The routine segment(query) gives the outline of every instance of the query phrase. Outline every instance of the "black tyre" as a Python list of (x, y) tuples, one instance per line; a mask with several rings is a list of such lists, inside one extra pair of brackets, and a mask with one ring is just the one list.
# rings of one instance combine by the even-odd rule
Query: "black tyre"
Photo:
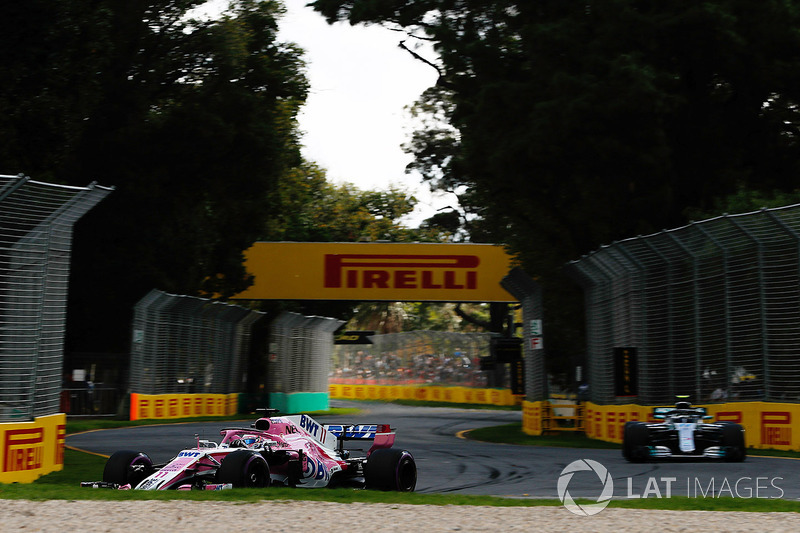
[(725, 453), (724, 461), (731, 462), (740, 462), (745, 460), (746, 456), (746, 448), (744, 434), (744, 428), (739, 424), (731, 422), (722, 423), (721, 436), (721, 445)]
[(642, 462), (647, 458), (648, 430), (646, 425), (642, 422), (630, 421), (624, 425), (623, 435), (622, 454), (625, 459), (631, 462)]
[(366, 462), (364, 469), (366, 488), (376, 490), (409, 492), (414, 491), (417, 479), (417, 470), (414, 458), (407, 450), (391, 449), (379, 449), (372, 452)]
[(269, 487), (271, 482), (269, 466), (263, 456), (256, 452), (249, 450), (237, 450), (224, 458), (217, 472), (216, 477), (218, 483), (231, 483), (234, 488), (264, 488)]
[(103, 481), (124, 485), (129, 484), (133, 487), (135, 487), (155, 471), (153, 465), (152, 460), (145, 453), (128, 450), (124, 450), (116, 452), (109, 457), (104, 468), (103, 477)]

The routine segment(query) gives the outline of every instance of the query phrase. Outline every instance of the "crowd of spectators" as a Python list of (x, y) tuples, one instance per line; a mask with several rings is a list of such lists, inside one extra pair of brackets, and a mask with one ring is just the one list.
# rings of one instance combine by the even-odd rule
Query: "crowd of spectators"
[(426, 353), (403, 356), (392, 353), (373, 354), (363, 350), (358, 350), (352, 353), (342, 353), (335, 359), (331, 379), (335, 382), (358, 384), (375, 384), (386, 385), (417, 384), (456, 385), (474, 387), (485, 387), (487, 383), (486, 372), (480, 370), (479, 360), (477, 356), (470, 357), (466, 352), (457, 350), (452, 353)]

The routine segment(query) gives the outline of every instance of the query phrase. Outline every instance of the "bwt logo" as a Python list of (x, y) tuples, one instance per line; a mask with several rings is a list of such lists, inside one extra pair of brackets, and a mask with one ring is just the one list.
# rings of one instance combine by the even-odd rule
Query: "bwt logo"
[(33, 429), (9, 430), (5, 432), (6, 436), (4, 446), (4, 472), (31, 470), (38, 469), (42, 467), (44, 453), (44, 428), (35, 428)]
[(312, 435), (316, 435), (318, 428), (319, 430), (319, 425), (309, 418), (302, 414), (300, 421), (300, 426)]
[(468, 289), (473, 290), (477, 288), (477, 268), (481, 259), (474, 255), (414, 255), (392, 254), (325, 254), (324, 275), (324, 288), (407, 289)]

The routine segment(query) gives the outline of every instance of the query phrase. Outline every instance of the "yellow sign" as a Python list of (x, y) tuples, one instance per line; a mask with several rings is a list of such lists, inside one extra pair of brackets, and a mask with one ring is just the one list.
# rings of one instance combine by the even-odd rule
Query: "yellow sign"
[[(716, 422), (726, 421), (741, 424), (745, 429), (746, 446), (760, 449), (774, 449), (790, 451), (800, 451), (800, 431), (796, 431), (796, 424), (800, 417), (800, 405), (792, 403), (776, 403), (755, 401), (702, 405)], [(653, 409), (657, 406), (645, 406), (633, 404), (617, 405), (598, 405), (586, 401), (584, 413), (584, 425), (586, 437), (617, 443), (622, 443), (625, 424), (629, 421), (659, 422), (653, 416)], [(523, 404), (523, 432), (532, 435), (540, 435), (543, 429), (544, 411), (541, 407), (542, 402), (525, 402)]]
[(461, 387), (401, 385), (359, 385), (330, 383), (329, 388), (330, 398), (343, 399), (372, 400), (390, 400), (405, 399), (454, 403), (466, 403), (511, 406), (519, 404), (522, 400), (507, 389), (492, 389)]
[(514, 298), (499, 285), (511, 268), (511, 259), (501, 246), (486, 244), (389, 243), (326, 243), (258, 242), (245, 252), (247, 270), (256, 277), (254, 285), (233, 299), (354, 300), (476, 302), (516, 302)]
[(29, 483), (50, 472), (63, 470), (63, 455), (65, 436), (66, 414), (61, 413), (38, 418), (31, 422), (7, 423), (0, 424), (0, 442), (2, 442), (2, 459), (0, 459), (0, 483)]
[(131, 393), (130, 410), (130, 420), (153, 419), (164, 419), (187, 418), (205, 416), (220, 416), (236, 414), (238, 406), (238, 394), (169, 394), (151, 395)]

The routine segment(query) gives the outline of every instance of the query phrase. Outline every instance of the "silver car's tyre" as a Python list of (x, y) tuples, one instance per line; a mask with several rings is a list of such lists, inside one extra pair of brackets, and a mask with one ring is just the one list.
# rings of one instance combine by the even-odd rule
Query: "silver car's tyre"
[(630, 421), (625, 424), (623, 432), (622, 454), (624, 458), (631, 462), (642, 462), (648, 458), (647, 447), (649, 434), (646, 424), (634, 421)]
[(723, 423), (721, 441), (721, 445), (725, 453), (725, 461), (730, 462), (740, 462), (745, 460), (747, 454), (744, 436), (744, 428), (739, 424), (731, 422)]

